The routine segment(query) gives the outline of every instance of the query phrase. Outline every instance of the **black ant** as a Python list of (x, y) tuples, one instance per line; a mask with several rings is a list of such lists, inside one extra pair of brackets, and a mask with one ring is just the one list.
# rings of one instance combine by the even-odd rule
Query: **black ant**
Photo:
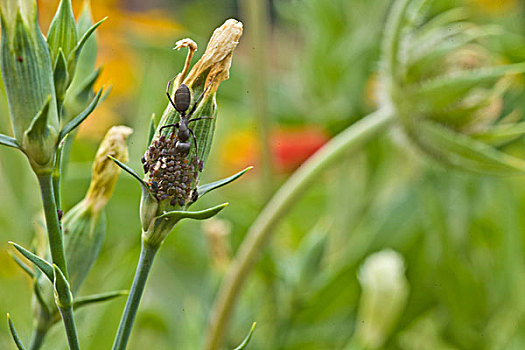
[[(193, 130), (189, 127), (189, 123), (192, 122), (204, 119), (214, 119), (209, 117), (201, 117), (190, 119), (207, 90), (207, 87), (194, 104), (189, 113), (187, 113), (191, 100), (191, 94), (189, 88), (184, 84), (180, 85), (175, 92), (173, 100), (170, 95), (171, 83), (172, 85), (174, 78), (168, 81), (166, 93), (171, 104), (180, 115), (180, 119), (178, 123), (164, 125), (160, 129), (160, 133), (164, 128), (173, 127), (177, 128), (177, 141), (174, 148), (183, 156), (187, 156), (190, 150), (191, 144), (189, 140), (191, 134), (194, 141), (196, 156), (198, 153), (198, 147), (196, 138)], [(199, 160), (199, 170), (202, 171), (202, 164)]]

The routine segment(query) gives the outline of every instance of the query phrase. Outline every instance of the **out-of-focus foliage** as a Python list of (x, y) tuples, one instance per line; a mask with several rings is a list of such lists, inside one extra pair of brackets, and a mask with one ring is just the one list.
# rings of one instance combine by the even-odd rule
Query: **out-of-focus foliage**
[[(374, 252), (392, 248), (403, 257), (409, 293), (406, 303), (381, 348), (410, 350), (459, 349), (485, 350), (525, 348), (525, 177), (497, 178), (469, 174), (442, 168), (413, 155), (386, 134), (321, 177), (282, 224), (244, 291), (226, 342), (229, 350), (240, 344), (253, 320), (258, 322), (248, 349), (355, 349), (354, 333), (362, 294), (357, 274), (363, 261)], [(376, 108), (372, 92), (376, 76), (380, 42), (390, 1), (340, 0), (285, 0), (272, 2), (269, 42), (269, 106), (276, 130), (290, 126), (331, 135)], [(111, 124), (127, 124), (136, 130), (130, 138), (130, 165), (139, 170), (151, 112), (161, 113), (167, 102), (164, 94), (166, 82), (183, 65), (184, 55), (170, 50), (177, 40), (192, 35), (200, 45), (198, 56), (210, 31), (228, 17), (244, 18), (234, 2), (186, 1), (155, 1), (148, 7), (142, 1), (93, 1), (94, 20), (110, 16), (97, 34), (101, 46), (98, 63), (105, 66), (99, 82), (114, 85), (111, 93), (80, 130), (71, 153), (71, 162), (64, 181), (63, 204), (67, 210), (82, 198), (89, 184), (90, 165), (98, 143)], [(212, 241), (199, 223), (183, 222), (165, 241), (147, 285), (129, 348), (181, 349), (197, 349), (202, 343), (211, 305), (229, 257), (223, 257), (218, 268)], [(32, 219), (41, 206), (36, 184), (22, 155), (14, 150), (0, 148), (0, 311), (16, 314), (16, 327), (23, 341), (30, 336), (30, 282), (6, 254), (8, 239), (30, 245), (36, 222)], [(246, 88), (249, 42), (240, 42), (229, 79), (219, 89), (219, 110), (216, 136), (203, 181), (233, 174), (240, 165), (251, 165), (257, 144)], [(122, 176), (107, 207), (108, 229), (101, 256), (78, 294), (129, 288), (140, 245), (138, 210), (140, 190), (131, 178)], [(524, 2), (517, 0), (496, 1), (474, 0), (436, 0), (429, 12), (436, 15), (453, 6), (463, 6), (473, 23), (497, 25), (506, 32), (501, 41), (486, 40), (487, 47), (509, 63), (525, 60)], [(219, 215), (228, 228), (220, 239), (224, 254), (234, 253), (263, 203), (258, 196), (257, 168), (235, 184), (204, 197), (196, 210), (226, 200), (231, 206)], [(110, 349), (125, 300), (118, 300), (76, 312), (82, 349)], [(43, 349), (65, 349), (62, 327), (54, 327)], [(47, 24), (59, 1), (40, 1), (41, 22)], [(503, 96), (511, 109), (524, 110), (525, 98), (521, 92)], [(6, 101), (0, 101), (0, 132), (11, 135)], [(12, 348), (6, 327), (0, 327), (0, 349)], [(522, 141), (508, 145), (515, 154), (524, 156)], [(276, 147), (289, 147), (287, 137), (284, 131)], [(76, 14), (82, 2), (74, 1)]]

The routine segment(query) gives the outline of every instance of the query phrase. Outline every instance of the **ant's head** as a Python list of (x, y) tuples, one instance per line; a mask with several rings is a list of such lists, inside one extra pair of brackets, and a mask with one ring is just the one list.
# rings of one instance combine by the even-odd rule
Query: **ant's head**
[(188, 87), (184, 84), (181, 84), (177, 89), (174, 96), (174, 106), (176, 110), (180, 113), (183, 113), (187, 111), (189, 107), (191, 99), (190, 91)]

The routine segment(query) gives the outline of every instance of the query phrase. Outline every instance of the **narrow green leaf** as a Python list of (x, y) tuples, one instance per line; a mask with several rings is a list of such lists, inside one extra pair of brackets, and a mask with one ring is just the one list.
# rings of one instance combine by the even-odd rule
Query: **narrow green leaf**
[(19, 350), (25, 350), (25, 349), (17, 333), (9, 313), (7, 313), (8, 326), (12, 337), (16, 345)]
[(160, 219), (168, 219), (178, 221), (182, 219), (187, 218), (199, 220), (204, 220), (210, 218), (214, 216), (224, 209), (229, 203), (224, 203), (217, 206), (200, 211), (171, 211), (163, 214), (158, 217)]
[(105, 17), (93, 25), (86, 31), (78, 42), (71, 54), (68, 58), (68, 63), (78, 59), (78, 58), (83, 47), (86, 42), (89, 38), (94, 32), (107, 18), (108, 17)]
[(508, 155), (492, 147), (463, 134), (457, 133), (445, 127), (430, 121), (420, 121), (418, 124), (418, 137), (425, 142), (426, 146), (432, 147), (432, 152), (444, 161), (461, 168), (476, 172), (487, 173), (498, 175), (510, 175), (523, 174), (525, 171), (525, 161)]
[(94, 98), (84, 111), (83, 111), (77, 116), (67, 123), (60, 132), (59, 140), (61, 140), (69, 133), (81, 124), (93, 111), (97, 105), (101, 97), (104, 88), (102, 87)]
[(145, 189), (149, 189), (149, 187), (135, 171), (131, 168), (125, 164), (121, 162), (112, 156), (111, 155), (107, 155), (108, 158), (112, 160), (123, 170), (139, 181), (140, 185)]
[(482, 84), (491, 83), (506, 74), (517, 74), (525, 72), (525, 63), (513, 64), (487, 68), (480, 68), (448, 76), (443, 76), (418, 84), (414, 88), (414, 93), (413, 98), (421, 102), (423, 108), (432, 110), (438, 108), (444, 108), (458, 101), (469, 90)]
[(239, 172), (227, 178), (213, 182), (213, 183), (206, 184), (197, 187), (198, 196), (199, 198), (209, 192), (226, 185), (232, 182), (240, 177), (250, 170), (253, 169), (253, 166), (250, 166)]
[(98, 294), (75, 298), (73, 304), (73, 309), (77, 309), (84, 306), (109, 300), (113, 299), (120, 296), (125, 296), (129, 294), (129, 291), (125, 290), (117, 290), (119, 291), (114, 291), (103, 293)]
[(147, 141), (148, 146), (152, 142), (155, 132), (156, 128), (155, 121), (155, 113), (153, 113), (150, 120), (149, 128), (148, 143)]
[(7, 242), (10, 244), (16, 249), (25, 257), (37, 267), (53, 282), (53, 268), (50, 263), (31, 252), (19, 245), (13, 242)]
[(55, 264), (53, 264), (54, 278), (55, 297), (57, 304), (60, 308), (68, 308), (72, 306), (73, 297), (71, 292), (69, 283), (60, 268)]
[(525, 122), (520, 122), (518, 123), (504, 124), (493, 126), (485, 130), (477, 131), (469, 135), (473, 138), (477, 140), (491, 145), (498, 146), (514, 141), (525, 135)]
[(241, 350), (245, 349), (251, 339), (253, 333), (256, 326), (256, 322), (253, 322), (252, 326), (248, 334), (240, 345), (233, 350)]
[(0, 134), (0, 144), (6, 146), (16, 148), (16, 149), (20, 149), (20, 147), (17, 142), (16, 139), (6, 135), (2, 134)]
[(12, 251), (8, 251), (8, 253), (17, 265), (32, 278), (34, 278), (34, 273), (32, 269), (26, 264), (19, 259)]

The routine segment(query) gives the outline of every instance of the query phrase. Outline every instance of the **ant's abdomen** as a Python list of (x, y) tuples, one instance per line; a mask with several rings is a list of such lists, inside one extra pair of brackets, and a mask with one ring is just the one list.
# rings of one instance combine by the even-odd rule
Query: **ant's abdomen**
[(175, 93), (174, 100), (175, 107), (178, 112), (180, 113), (185, 112), (188, 110), (191, 100), (190, 90), (189, 89), (185, 84), (181, 84), (177, 89)]

